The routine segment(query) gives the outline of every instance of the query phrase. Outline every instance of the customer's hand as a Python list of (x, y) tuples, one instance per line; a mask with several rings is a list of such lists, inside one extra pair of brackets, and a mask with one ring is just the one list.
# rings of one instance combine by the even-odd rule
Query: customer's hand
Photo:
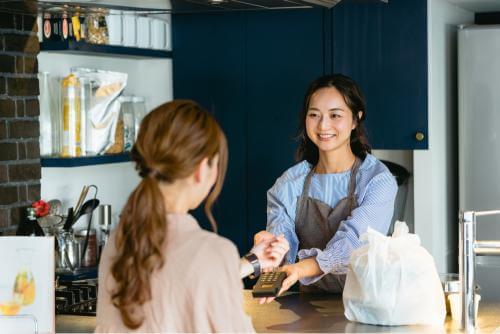
[(255, 235), (254, 240), (255, 243), (254, 246), (250, 252), (255, 254), (259, 260), (261, 268), (264, 272), (269, 271), (279, 266), (282, 262), (284, 257), (289, 249), (289, 244), (284, 235), (280, 235), (276, 237), (269, 232), (265, 231), (261, 231)]
[(286, 254), (290, 249), (288, 241), (283, 235), (279, 235), (271, 242), (270, 246), (266, 250), (266, 254), (269, 258), (273, 259), (272, 263), (272, 267), (270, 269), (278, 267), (281, 265)]
[(265, 240), (270, 240), (275, 238), (275, 236), (271, 233), (265, 230), (259, 232), (254, 235), (254, 245), (256, 245)]
[[(290, 265), (286, 265), (279, 269), (287, 274), (287, 275), (278, 294), (278, 296), (280, 296), (292, 286), (301, 278), (300, 273), (300, 267), (296, 264), (292, 264)], [(276, 297), (265, 297), (259, 299), (259, 304), (269, 303), (273, 301)]]

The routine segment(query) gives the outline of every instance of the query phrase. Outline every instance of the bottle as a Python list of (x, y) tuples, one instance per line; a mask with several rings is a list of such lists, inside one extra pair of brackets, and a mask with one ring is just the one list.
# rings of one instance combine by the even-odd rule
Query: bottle
[(62, 143), (62, 157), (78, 157), (82, 155), (81, 144), (81, 121), (80, 96), (81, 92), (79, 79), (72, 73), (64, 78), (61, 83), (62, 91), (63, 130)]
[(50, 19), (52, 29), (51, 40), (52, 41), (58, 42), (62, 40), (61, 27), (61, 18), (54, 16), (53, 15)]
[(26, 210), (26, 219), (20, 223), (16, 232), (16, 235), (21, 236), (44, 236), (44, 232), (38, 223), (36, 218), (35, 209), (29, 206)]
[(61, 19), (61, 24), (60, 22), (61, 30), (61, 36), (63, 41), (64, 41), (68, 40), (70, 33), (70, 22), (66, 13), (63, 13)]
[(43, 41), (48, 41), (52, 40), (52, 32), (53, 34), (52, 27), (51, 14), (47, 13), (44, 13), (43, 16)]

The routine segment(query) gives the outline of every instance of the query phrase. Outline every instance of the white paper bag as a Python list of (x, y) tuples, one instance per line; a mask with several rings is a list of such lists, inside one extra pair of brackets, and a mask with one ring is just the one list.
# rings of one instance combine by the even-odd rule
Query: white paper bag
[(377, 325), (411, 325), (415, 324), (440, 325), (444, 323), (446, 313), (444, 295), (433, 257), (421, 246), (419, 237), (415, 234), (408, 233), (408, 226), (403, 222), (397, 222), (392, 237), (388, 237), (370, 228), (361, 237), (367, 244), (353, 251), (351, 257), (343, 295), (345, 315), (348, 320)]

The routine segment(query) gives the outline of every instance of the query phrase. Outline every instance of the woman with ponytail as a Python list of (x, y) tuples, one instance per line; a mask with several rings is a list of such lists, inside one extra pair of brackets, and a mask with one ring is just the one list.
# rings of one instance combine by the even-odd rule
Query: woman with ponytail
[(283, 270), (288, 274), (281, 292), (285, 291), (299, 280), (303, 291), (315, 291), (342, 292), (349, 258), (353, 250), (361, 246), (360, 236), (370, 227), (384, 234), (388, 232), (392, 218), (397, 185), (393, 176), (383, 163), (370, 154), (371, 150), (365, 135), (364, 122), (366, 115), (365, 103), (361, 91), (353, 80), (345, 75), (337, 74), (320, 77), (311, 83), (305, 96), (300, 120), (297, 159), (299, 163), (287, 170), (268, 192), (267, 231), (259, 232), (254, 238), (257, 243), (283, 233), (290, 247)]
[(130, 196), (121, 214), (118, 227), (111, 237), (102, 254), (99, 270), (99, 288), (96, 332), (253, 332), (251, 321), (243, 310), (242, 283), (240, 279), (240, 260), (236, 248), (230, 241), (215, 234), (201, 229), (194, 217), (187, 213), (205, 201), (205, 213), (216, 232), (216, 224), (211, 212), (211, 207), (221, 190), (227, 166), (227, 145), (225, 136), (213, 117), (193, 102), (179, 100), (161, 105), (147, 115), (142, 122), (136, 143), (130, 153), (142, 180)]

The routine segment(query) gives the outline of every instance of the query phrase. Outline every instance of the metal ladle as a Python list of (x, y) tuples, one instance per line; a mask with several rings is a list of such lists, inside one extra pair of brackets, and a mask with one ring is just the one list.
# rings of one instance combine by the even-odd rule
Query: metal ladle
[(88, 245), (89, 233), (91, 225), (92, 217), (92, 213), (99, 205), (99, 200), (94, 198), (94, 199), (89, 200), (83, 204), (81, 209), (80, 210), (76, 215), (74, 222), (76, 222), (82, 215), (86, 214), (90, 214), (89, 220), (88, 221), (87, 230), (81, 256), (81, 261), (83, 262), (87, 248)]

